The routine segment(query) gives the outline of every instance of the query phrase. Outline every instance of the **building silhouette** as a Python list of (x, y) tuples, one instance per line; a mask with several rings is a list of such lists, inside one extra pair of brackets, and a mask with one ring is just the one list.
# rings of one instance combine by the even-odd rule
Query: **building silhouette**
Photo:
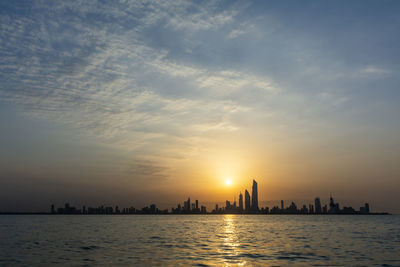
[(291, 202), (291, 204), (288, 208), (288, 210), (287, 208), (288, 213), (298, 213), (298, 210), (296, 204), (293, 202)]
[(365, 203), (364, 207), (360, 207), (360, 213), (365, 214), (366, 214), (370, 213), (369, 208), (369, 204), (367, 203)]
[(239, 211), (242, 212), (243, 210), (243, 196), (241, 192), (240, 191), (239, 198)]
[(206, 207), (202, 205), (201, 207), (201, 211), (199, 211), (203, 214), (206, 214), (207, 212)]
[(369, 203), (365, 203), (365, 212), (368, 213), (370, 212)]
[(155, 204), (151, 204), (150, 207), (150, 213), (156, 213), (156, 209), (157, 211), (156, 206)]
[(320, 214), (322, 213), (321, 202), (319, 197), (316, 197), (315, 200), (315, 212), (316, 214)]
[(248, 191), (246, 189), (245, 192), (245, 211), (248, 212), (249, 212), (251, 208), (250, 199), (250, 195)]
[(326, 203), (323, 207), (323, 214), (327, 214), (327, 210), (328, 212), (327, 207)]
[(330, 195), (329, 209), (329, 213), (334, 214), (338, 213), (339, 211), (339, 204), (334, 202), (334, 200), (332, 196)]
[(252, 192), (252, 206), (251, 206), (253, 211), (257, 211), (259, 210), (258, 203), (258, 188), (257, 183), (254, 179), (253, 181)]
[(190, 212), (191, 208), (191, 205), (190, 196), (187, 201), (184, 202), (184, 211), (189, 212)]

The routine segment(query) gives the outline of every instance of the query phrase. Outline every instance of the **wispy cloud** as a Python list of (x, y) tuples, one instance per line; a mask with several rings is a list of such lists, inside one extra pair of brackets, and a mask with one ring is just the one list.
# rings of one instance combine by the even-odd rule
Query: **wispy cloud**
[(360, 70), (359, 74), (363, 75), (367, 75), (372, 76), (370, 75), (377, 76), (387, 75), (391, 73), (391, 71), (387, 69), (381, 68), (374, 66), (366, 66), (366, 67)]
[[(168, 51), (158, 51), (145, 44), (136, 30), (140, 25), (130, 28), (124, 25), (124, 32), (113, 32), (107, 19), (100, 19), (95, 25), (87, 24), (83, 18), (92, 15), (104, 16), (105, 10), (97, 7), (80, 9), (79, 15), (66, 15), (68, 8), (76, 9), (76, 7), (57, 6), (56, 11), (72, 19), (65, 24), (57, 19), (49, 23), (45, 23), (46, 17), (39, 17), (39, 21), (30, 29), (35, 18), (20, 19), (13, 22), (9, 21), (7, 28), (2, 30), (2, 39), (7, 47), (18, 46), (18, 53), (27, 54), (26, 58), (3, 54), (6, 64), (1, 65), (3, 69), (11, 66), (2, 86), (1, 95), (2, 99), (19, 105), (32, 115), (54, 118), (62, 122), (111, 139), (121, 134), (145, 128), (160, 132), (162, 124), (183, 124), (186, 128), (190, 124), (206, 123), (203, 118), (210, 118), (215, 124), (215, 118), (224, 112), (226, 107), (223, 97), (228, 96), (232, 90), (247, 90), (253, 88), (261, 88), (267, 91), (276, 90), (270, 80), (233, 70), (226, 70), (211, 72), (200, 66), (184, 64), (168, 58)], [(183, 28), (208, 29), (231, 22), (236, 11), (223, 11), (210, 16), (206, 8), (199, 8), (195, 16), (179, 16), (179, 9), (174, 17), (169, 17), (167, 25), (179, 30)], [(150, 11), (137, 18), (131, 14), (132, 21), (149, 17), (149, 21), (160, 20), (164, 16), (163, 9), (150, 3)], [(106, 16), (113, 20), (122, 13), (126, 16), (129, 10), (137, 13), (136, 6), (126, 8), (122, 7), (109, 9)], [(164, 84), (160, 80), (172, 85), (182, 83), (184, 88), (176, 89)], [(219, 121), (220, 125), (230, 125), (229, 121)], [(213, 116), (209, 116), (207, 109), (217, 113)], [(118, 27), (122, 25), (126, 19), (120, 19)], [(138, 6), (146, 10), (146, 4)], [(198, 112), (200, 116), (193, 116), (193, 112)], [(192, 121), (196, 117), (201, 121)], [(232, 125), (228, 129), (238, 128)], [(157, 77), (156, 83), (151, 79)], [(168, 93), (178, 90), (176, 94)]]

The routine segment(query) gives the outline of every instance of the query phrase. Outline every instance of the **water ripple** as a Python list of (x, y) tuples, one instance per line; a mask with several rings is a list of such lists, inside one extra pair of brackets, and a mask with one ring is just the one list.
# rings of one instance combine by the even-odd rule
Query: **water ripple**
[(226, 215), (204, 216), (200, 215), (168, 216), (11, 216), (0, 216), (0, 265), (15, 265), (36, 266), (61, 264), (68, 265), (90, 265), (103, 266), (126, 265), (149, 266), (159, 265), (168, 266), (262, 266), (266, 265), (273, 266), (297, 265), (310, 266), (347, 266), (351, 265), (370, 266), (400, 266), (400, 216), (244, 216)]

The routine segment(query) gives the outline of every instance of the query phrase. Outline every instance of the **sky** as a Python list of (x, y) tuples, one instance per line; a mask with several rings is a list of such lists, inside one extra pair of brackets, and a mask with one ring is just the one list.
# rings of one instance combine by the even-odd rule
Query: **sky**
[[(330, 193), (342, 205), (353, 205), (356, 209), (368, 201), (372, 211), (400, 212), (400, 49), (400, 1), (171, 1), (0, 1), (0, 211), (47, 211), (52, 203), (59, 207), (68, 201), (71, 205), (113, 205), (142, 207), (154, 203), (163, 208), (170, 208), (190, 197), (208, 205), (233, 199), (247, 188), (250, 192), (253, 178), (258, 182), (260, 206), (272, 206), (282, 200), (308, 204), (318, 197), (326, 204)], [(229, 179), (233, 183), (229, 186), (224, 182)]]

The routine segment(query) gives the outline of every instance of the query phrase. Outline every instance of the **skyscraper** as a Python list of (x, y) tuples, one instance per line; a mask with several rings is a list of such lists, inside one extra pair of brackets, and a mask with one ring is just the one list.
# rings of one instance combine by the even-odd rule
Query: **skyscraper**
[(314, 206), (311, 204), (309, 204), (309, 212), (310, 214), (314, 214)]
[(253, 181), (252, 192), (252, 210), (257, 211), (259, 210), (258, 203), (258, 194), (257, 183), (254, 179)]
[(150, 212), (152, 213), (156, 213), (156, 205), (155, 204), (151, 204), (150, 207)]
[(365, 209), (366, 213), (370, 213), (369, 203), (365, 203)]
[(317, 197), (315, 199), (315, 213), (317, 214), (321, 214), (322, 212), (320, 199), (321, 198)]
[(241, 192), (240, 191), (239, 198), (239, 210), (242, 211), (243, 211), (243, 196)]
[(184, 210), (186, 211), (190, 211), (191, 207), (190, 198), (190, 196), (187, 201), (184, 202)]
[(250, 211), (251, 206), (250, 205), (250, 195), (248, 191), (246, 189), (245, 192), (245, 209), (246, 211)]
[(329, 211), (329, 213), (334, 213), (334, 214), (339, 212), (339, 204), (334, 202), (334, 200), (332, 196), (330, 196)]
[(284, 210), (284, 202), (285, 201), (281, 200), (281, 210)]

